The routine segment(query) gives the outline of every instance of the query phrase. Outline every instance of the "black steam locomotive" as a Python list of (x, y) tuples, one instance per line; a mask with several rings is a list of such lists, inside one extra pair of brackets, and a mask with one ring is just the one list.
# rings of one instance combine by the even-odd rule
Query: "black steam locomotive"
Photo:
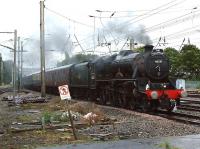
[[(110, 104), (116, 106), (128, 107), (131, 109), (140, 108), (145, 111), (149, 109), (155, 110), (159, 107), (171, 111), (175, 106), (180, 104), (180, 97), (186, 96), (186, 92), (182, 89), (176, 89), (175, 84), (175, 80), (169, 78), (169, 70), (170, 68), (169, 61), (162, 49), (153, 49), (153, 45), (147, 45), (144, 52), (141, 53), (130, 50), (120, 51), (119, 54), (115, 54), (110, 56), (103, 56), (91, 61), (68, 65), (47, 71), (46, 72), (46, 89), (51, 92), (57, 91), (57, 87), (61, 85), (68, 84), (70, 89), (70, 92), (73, 98), (82, 98), (93, 101), (97, 101), (103, 104)], [(31, 89), (40, 89), (40, 73), (37, 73), (24, 77), (24, 87)]]

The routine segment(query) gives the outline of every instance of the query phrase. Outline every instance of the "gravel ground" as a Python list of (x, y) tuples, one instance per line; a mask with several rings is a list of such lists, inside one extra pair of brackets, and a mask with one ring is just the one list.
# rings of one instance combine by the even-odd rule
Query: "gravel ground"
[(104, 134), (111, 133), (115, 136), (117, 136), (120, 138), (149, 138), (153, 137), (170, 136), (178, 136), (194, 134), (199, 134), (200, 132), (200, 127), (185, 124), (176, 122), (163, 118), (142, 113), (135, 112), (127, 110), (121, 110), (113, 108), (104, 107), (102, 108), (101, 106), (101, 110), (105, 112), (104, 113), (110, 117), (117, 119), (119, 123), (114, 125), (105, 125), (95, 126), (79, 131), (82, 133), (90, 135), (91, 134)]

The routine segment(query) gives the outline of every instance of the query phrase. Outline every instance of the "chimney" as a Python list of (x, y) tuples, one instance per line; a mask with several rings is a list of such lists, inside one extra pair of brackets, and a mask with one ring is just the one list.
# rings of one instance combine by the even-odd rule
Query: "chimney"
[(152, 51), (154, 46), (152, 45), (145, 45), (145, 47), (144, 45), (145, 53), (150, 52)]

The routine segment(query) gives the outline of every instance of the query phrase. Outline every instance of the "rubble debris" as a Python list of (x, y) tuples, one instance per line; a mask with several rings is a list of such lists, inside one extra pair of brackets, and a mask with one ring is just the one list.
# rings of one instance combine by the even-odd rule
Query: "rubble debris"
[(108, 133), (106, 134), (89, 134), (90, 136), (97, 137), (106, 137), (114, 135), (112, 133)]
[(110, 139), (112, 136), (113, 138), (113, 134), (112, 133), (109, 133), (105, 134), (88, 134), (95, 139), (92, 140), (97, 141), (106, 141)]
[(22, 125), (22, 123), (18, 122), (12, 122), (12, 125), (17, 125), (15, 124), (19, 125)]
[[(74, 121), (75, 120), (76, 121), (80, 120), (80, 119), (82, 116), (80, 113), (71, 111), (71, 115)], [(69, 119), (69, 113), (67, 112), (63, 112), (61, 116), (61, 120)]]
[(29, 109), (28, 113), (40, 113), (40, 111), (38, 110), (32, 110), (34, 109), (30, 110)]
[(64, 128), (60, 128), (62, 129), (56, 129), (56, 131), (61, 132), (67, 132), (72, 133), (72, 130), (70, 129)]
[[(11, 129), (11, 132), (15, 133), (29, 131), (37, 130), (41, 130), (43, 129), (42, 125), (12, 125), (10, 131)], [(56, 129), (61, 129), (65, 127), (69, 128), (71, 126), (68, 124), (55, 124), (53, 125), (46, 125), (44, 126), (46, 130), (47, 129), (53, 129), (51, 130)]]
[(3, 97), (3, 101), (8, 101), (8, 106), (13, 106), (17, 104), (21, 104), (34, 103), (42, 103), (46, 102), (51, 98), (49, 97), (41, 97), (37, 95), (34, 95), (30, 93), (25, 95), (22, 95), (18, 96), (20, 95), (15, 96), (14, 100), (13, 97), (14, 96)]
[[(15, 133), (29, 131), (38, 130), (42, 130), (43, 128), (46, 129), (52, 129), (50, 130), (57, 129), (55, 130), (61, 129), (59, 130), (63, 129), (67, 131), (69, 127), (70, 128), (71, 128), (71, 124), (68, 123), (52, 124), (42, 126), (41, 123), (42, 125), (41, 121), (40, 124), (38, 121), (38, 124), (34, 123), (19, 123), (15, 122), (11, 125), (10, 129), (11, 127), (11, 132)], [(86, 123), (78, 122), (74, 124), (77, 129), (84, 128), (88, 127), (88, 124)]]
[(59, 138), (61, 142), (62, 141), (66, 141), (65, 140), (69, 141), (73, 141), (74, 139), (74, 137), (70, 136), (63, 136)]
[(88, 113), (82, 117), (88, 122), (89, 122), (90, 125), (95, 123), (96, 121), (97, 123), (97, 117), (99, 116), (95, 114), (91, 112), (89, 113)]

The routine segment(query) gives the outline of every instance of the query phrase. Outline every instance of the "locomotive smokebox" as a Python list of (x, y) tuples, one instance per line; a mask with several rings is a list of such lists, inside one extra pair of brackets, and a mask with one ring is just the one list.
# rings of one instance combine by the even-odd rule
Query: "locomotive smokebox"
[(144, 46), (145, 52), (146, 53), (148, 53), (152, 51), (154, 46), (152, 45), (146, 45)]

